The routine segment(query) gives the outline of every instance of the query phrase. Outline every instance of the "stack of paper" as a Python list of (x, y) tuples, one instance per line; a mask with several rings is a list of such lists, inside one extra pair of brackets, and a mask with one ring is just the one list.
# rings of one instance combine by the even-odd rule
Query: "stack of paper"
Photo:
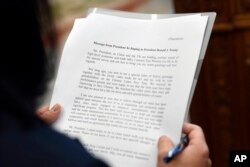
[(156, 165), (157, 153), (157, 141), (161, 135), (168, 135), (176, 145), (179, 141), (182, 131), (182, 126), (186, 116), (195, 86), (201, 63), (203, 59), (215, 17), (215, 13), (177, 14), (173, 15), (142, 14), (100, 9), (91, 9), (87, 17), (76, 19), (72, 30), (65, 44), (54, 88), (51, 104), (60, 103), (63, 108), (62, 115), (55, 125), (56, 129), (73, 137), (79, 138), (88, 150), (105, 161), (112, 166), (119, 167), (136, 167), (140, 166), (151, 167)]

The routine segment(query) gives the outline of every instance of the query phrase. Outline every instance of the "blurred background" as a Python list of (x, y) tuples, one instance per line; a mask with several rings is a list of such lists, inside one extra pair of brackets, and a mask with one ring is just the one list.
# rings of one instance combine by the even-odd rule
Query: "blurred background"
[(97, 7), (115, 9), (125, 11), (130, 11), (146, 13), (173, 13), (174, 8), (172, 0), (70, 0), (72, 1), (64, 0), (50, 0), (52, 8), (53, 8), (53, 12), (55, 19), (57, 22), (59, 37), (59, 42), (63, 45), (68, 34), (72, 27), (74, 19), (77, 18), (81, 17), (85, 17), (87, 12), (89, 8), (93, 7)]
[(75, 18), (84, 17), (89, 7), (100, 7), (146, 13), (181, 13), (208, 12), (214, 11), (218, 13), (206, 54), (190, 109), (190, 120), (203, 128), (210, 150), (211, 158), (215, 167), (225, 167), (229, 166), (229, 154), (231, 150), (250, 150), (250, 91), (250, 0), (156, 0), (65, 0), (51, 0), (51, 4), (56, 22), (57, 30), (58, 34), (59, 48), (62, 48), (71, 29)]

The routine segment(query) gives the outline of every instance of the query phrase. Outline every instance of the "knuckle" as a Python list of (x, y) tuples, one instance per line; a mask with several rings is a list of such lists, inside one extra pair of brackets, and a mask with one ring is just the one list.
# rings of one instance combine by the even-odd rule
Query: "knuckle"
[(193, 125), (196, 130), (200, 132), (203, 132), (202, 128), (198, 125)]
[(209, 150), (207, 146), (206, 145), (200, 148), (200, 153), (204, 158), (208, 158), (209, 156)]

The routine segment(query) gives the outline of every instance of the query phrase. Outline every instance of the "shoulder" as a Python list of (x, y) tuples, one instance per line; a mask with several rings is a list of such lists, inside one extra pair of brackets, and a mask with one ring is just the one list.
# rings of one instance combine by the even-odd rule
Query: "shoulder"
[(78, 166), (101, 167), (106, 167), (106, 165), (101, 161), (91, 156), (78, 141), (70, 138), (66, 136), (55, 131), (49, 127), (40, 123), (39, 125), (33, 128), (28, 130), (21, 130), (8, 132), (8, 131), (1, 135), (0, 140), (1, 149), (0, 154), (0, 166), (37, 166), (35, 167), (44, 166), (48, 167), (53, 166), (72, 166), (76, 167)]

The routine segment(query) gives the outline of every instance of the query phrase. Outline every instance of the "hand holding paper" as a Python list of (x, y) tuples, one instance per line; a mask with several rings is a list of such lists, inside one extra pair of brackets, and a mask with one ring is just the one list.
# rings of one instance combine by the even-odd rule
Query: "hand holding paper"
[(188, 109), (195, 83), (195, 77), (198, 61), (205, 56), (201, 54), (206, 47), (203, 42), (205, 37), (210, 34), (212, 25), (207, 23), (214, 15), (204, 15), (199, 14), (176, 17), (155, 19), (139, 19), (135, 13), (135, 18), (130, 17), (134, 14), (128, 13), (129, 17), (121, 17), (119, 12), (111, 11), (99, 12), (91, 13), (84, 19), (77, 19), (65, 45), (61, 59), (52, 99), (51, 104), (58, 103), (62, 105), (63, 109), (62, 115), (56, 124), (55, 128), (73, 137), (78, 137), (90, 152), (105, 160), (112, 166), (128, 166), (133, 167), (140, 166), (151, 167), (156, 165), (157, 141), (160, 136), (166, 134), (171, 137), (174, 143), (178, 143), (181, 135), (182, 127)]

